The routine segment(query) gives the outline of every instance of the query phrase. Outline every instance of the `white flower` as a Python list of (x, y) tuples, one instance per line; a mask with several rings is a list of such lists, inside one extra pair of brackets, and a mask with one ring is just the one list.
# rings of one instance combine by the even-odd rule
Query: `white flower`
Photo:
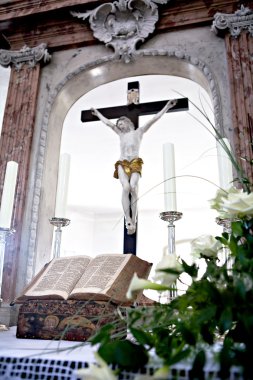
[(212, 236), (210, 235), (202, 235), (191, 242), (192, 253), (198, 255), (203, 254), (204, 256), (211, 257), (217, 257), (218, 251), (222, 248), (222, 244)]
[(212, 209), (216, 209), (219, 212), (223, 211), (221, 209), (223, 202), (224, 199), (226, 199), (229, 193), (233, 188), (232, 188), (227, 191), (226, 191), (222, 189), (218, 189), (214, 198), (209, 201), (210, 202), (210, 206)]
[(128, 290), (126, 294), (126, 298), (130, 299), (134, 299), (137, 294), (140, 290), (149, 289), (158, 290), (168, 290), (168, 288), (169, 287), (158, 284), (157, 284), (148, 280), (139, 278), (135, 272), (130, 283)]
[(246, 216), (253, 216), (253, 193), (249, 193), (249, 194), (245, 192), (241, 189), (237, 189), (232, 186), (227, 192), (223, 190), (218, 190), (216, 194), (215, 198), (210, 201), (211, 207), (212, 208), (217, 210), (222, 218), (240, 218)]
[(228, 212), (231, 216), (241, 218), (239, 217), (249, 216), (253, 216), (253, 193), (239, 192), (237, 193), (230, 193), (227, 198), (228, 199), (224, 199), (222, 207), (224, 211)]
[(169, 377), (169, 366), (165, 365), (159, 369), (156, 371), (155, 371), (154, 375), (154, 379), (155, 379), (164, 380), (162, 379), (167, 380)]
[(93, 364), (88, 368), (84, 368), (77, 371), (77, 376), (84, 380), (117, 380), (117, 378), (114, 374), (112, 370), (108, 367), (107, 363), (96, 353), (94, 353), (95, 357), (97, 361), (98, 365), (93, 365)]
[[(155, 275), (154, 277), (155, 281), (159, 281), (163, 284), (168, 286), (171, 285), (175, 282), (179, 275), (183, 270), (181, 263), (178, 260), (175, 254), (166, 254), (162, 259), (157, 265), (155, 269)], [(180, 272), (177, 274), (172, 273), (168, 273), (161, 271), (164, 269), (173, 269), (178, 272)]]

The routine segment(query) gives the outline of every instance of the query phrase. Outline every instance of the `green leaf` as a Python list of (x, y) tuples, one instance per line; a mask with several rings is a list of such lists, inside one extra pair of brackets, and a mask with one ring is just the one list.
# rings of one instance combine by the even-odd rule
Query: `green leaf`
[(232, 312), (230, 308), (226, 308), (221, 314), (219, 322), (219, 327), (221, 331), (222, 335), (224, 333), (231, 328), (232, 324)]
[(109, 364), (113, 364), (118, 366), (123, 369), (130, 370), (134, 371), (146, 365), (148, 361), (148, 355), (144, 347), (137, 345), (132, 342), (128, 340), (123, 340), (119, 341), (113, 341), (102, 345), (98, 350), (98, 354)]
[(103, 344), (110, 341), (111, 339), (111, 334), (114, 328), (115, 328), (113, 324), (108, 323), (99, 329), (99, 330), (90, 340), (92, 345), (94, 345), (98, 343), (102, 343)]
[(219, 356), (220, 366), (221, 368), (220, 373), (221, 379), (226, 379), (230, 377), (230, 368), (233, 363), (233, 357), (231, 348), (232, 348), (233, 343), (231, 339), (226, 337), (224, 340), (224, 342), (221, 350)]
[(196, 343), (196, 337), (192, 330), (185, 325), (186, 324), (183, 324), (179, 325), (179, 331), (182, 335), (182, 336), (186, 343), (188, 343), (190, 345), (195, 345)]
[(198, 269), (196, 265), (197, 264), (189, 265), (183, 260), (182, 259), (182, 264), (184, 271), (192, 277), (196, 278), (198, 274)]
[[(222, 235), (223, 238), (227, 240), (229, 239), (229, 235), (228, 232), (223, 232)], [(216, 236), (216, 238), (217, 238), (217, 237)]]
[(246, 298), (246, 291), (245, 286), (242, 280), (239, 279), (239, 280), (235, 282), (235, 293), (241, 300), (245, 300)]
[(203, 338), (203, 340), (207, 343), (211, 345), (214, 343), (214, 334), (212, 330), (211, 331), (211, 326), (208, 324), (203, 324), (201, 327), (201, 334)]
[(248, 178), (246, 177), (242, 177), (241, 180), (243, 184), (250, 184), (250, 182)]
[(177, 270), (172, 268), (167, 268), (165, 269), (160, 269), (156, 271), (161, 272), (162, 272), (170, 274), (180, 275), (182, 272), (181, 270)]
[(223, 245), (227, 246), (229, 244), (227, 239), (223, 237), (216, 236), (216, 239), (222, 243)]
[[(248, 312), (244, 311), (240, 318), (243, 324), (243, 329), (247, 335), (247, 339), (250, 339), (252, 342), (253, 336), (253, 316), (250, 312), (250, 309)], [(252, 312), (252, 309), (251, 310)]]
[(183, 348), (185, 349), (181, 350), (175, 354), (171, 356), (171, 358), (168, 364), (169, 366), (170, 364), (170, 366), (183, 360), (184, 359), (186, 359), (191, 353), (191, 349), (189, 348)]
[(233, 235), (232, 234), (228, 247), (229, 245), (229, 248), (232, 254), (236, 255), (237, 251), (237, 241)]
[(195, 316), (197, 323), (201, 325), (206, 323), (212, 320), (215, 315), (217, 310), (217, 306), (214, 304), (210, 304), (212, 305), (206, 305), (205, 307), (203, 304), (198, 312), (198, 315)]
[(235, 234), (233, 235), (237, 237), (239, 236), (243, 236), (243, 233), (242, 224), (239, 220), (238, 222), (232, 222), (231, 225), (232, 233)]
[(198, 379), (199, 380), (205, 380), (204, 367), (206, 360), (205, 352), (202, 350), (200, 350), (197, 354), (194, 360), (191, 371), (190, 372), (190, 378), (191, 380), (195, 379), (194, 380)]
[(134, 337), (140, 345), (147, 345), (150, 347), (152, 347), (154, 344), (154, 340), (151, 334), (142, 330), (131, 327), (130, 330), (130, 331)]

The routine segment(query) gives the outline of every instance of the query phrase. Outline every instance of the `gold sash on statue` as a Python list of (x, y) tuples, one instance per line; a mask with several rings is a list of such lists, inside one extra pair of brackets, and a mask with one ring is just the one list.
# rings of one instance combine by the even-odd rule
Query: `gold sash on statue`
[(131, 174), (135, 172), (139, 173), (141, 175), (143, 160), (140, 158), (134, 158), (134, 159), (130, 161), (126, 160), (118, 161), (115, 163), (115, 166), (114, 177), (118, 179), (118, 166), (121, 165), (124, 171), (128, 176), (130, 179)]

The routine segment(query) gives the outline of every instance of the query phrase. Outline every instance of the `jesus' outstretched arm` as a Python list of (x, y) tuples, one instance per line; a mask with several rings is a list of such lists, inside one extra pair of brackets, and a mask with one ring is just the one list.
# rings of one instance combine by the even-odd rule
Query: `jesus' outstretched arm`
[(118, 130), (115, 124), (113, 123), (103, 115), (96, 109), (95, 108), (91, 108), (91, 111), (93, 115), (98, 117), (103, 123), (111, 128), (114, 132), (118, 134)]
[(164, 109), (160, 110), (157, 114), (155, 114), (153, 118), (152, 118), (142, 127), (141, 128), (142, 133), (144, 133), (148, 131), (151, 126), (163, 116), (167, 111), (175, 106), (177, 102), (177, 100), (173, 99), (175, 100), (169, 100), (163, 108)]

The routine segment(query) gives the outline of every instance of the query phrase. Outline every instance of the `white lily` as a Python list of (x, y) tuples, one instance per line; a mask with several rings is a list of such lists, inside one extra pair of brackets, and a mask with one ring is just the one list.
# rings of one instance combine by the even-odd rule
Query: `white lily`
[(126, 298), (130, 299), (134, 299), (139, 291), (141, 290), (148, 289), (156, 290), (160, 291), (165, 290), (169, 290), (168, 286), (161, 285), (144, 279), (139, 278), (135, 272), (130, 283), (128, 290), (126, 294)]
[[(181, 264), (178, 260), (175, 254), (166, 254), (162, 259), (157, 265), (155, 269), (155, 273), (154, 278), (155, 281), (159, 281), (164, 285), (170, 286), (171, 285), (176, 281), (179, 276), (179, 275), (183, 270), (183, 268)], [(164, 269), (173, 269), (179, 272), (178, 274), (168, 273), (161, 271)]]
[(155, 371), (154, 375), (154, 379), (165, 380), (167, 380), (169, 377), (169, 366), (165, 365), (159, 369), (156, 371)]
[(79, 377), (84, 380), (117, 380), (117, 378), (111, 369), (103, 359), (96, 353), (94, 353), (97, 363), (97, 365), (93, 364), (88, 368), (79, 369), (77, 372), (78, 377)]

